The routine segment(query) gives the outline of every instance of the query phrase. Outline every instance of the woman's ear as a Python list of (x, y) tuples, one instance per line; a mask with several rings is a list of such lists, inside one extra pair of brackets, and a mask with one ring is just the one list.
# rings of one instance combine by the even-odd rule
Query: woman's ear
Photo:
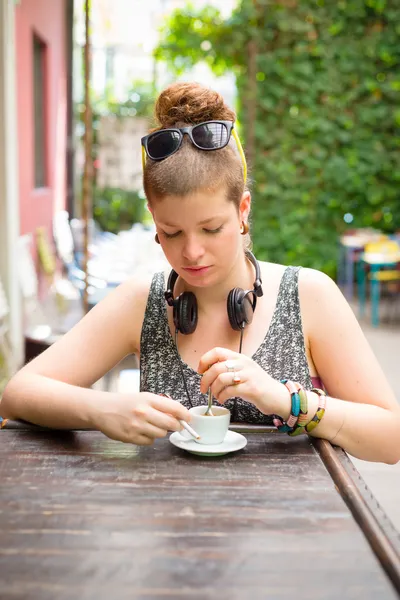
[(239, 212), (240, 220), (245, 222), (246, 223), (248, 222), (251, 204), (251, 196), (249, 191), (247, 191), (243, 193), (241, 201), (239, 207)]

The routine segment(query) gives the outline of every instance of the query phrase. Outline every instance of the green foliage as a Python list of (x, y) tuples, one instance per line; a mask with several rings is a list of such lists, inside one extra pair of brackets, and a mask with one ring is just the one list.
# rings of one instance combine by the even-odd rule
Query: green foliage
[[(177, 73), (204, 59), (218, 75), (230, 68), (236, 74), (238, 90), (238, 111), (245, 142), (249, 96), (249, 75), (247, 45), (251, 39), (257, 44), (257, 84), (256, 157), (251, 172), (253, 182), (253, 238), (255, 250), (260, 259), (310, 266), (335, 275), (337, 237), (348, 227), (374, 226), (390, 233), (400, 228), (399, 180), (400, 114), (399, 103), (400, 81), (400, 5), (397, 0), (320, 0), (296, 1), (242, 0), (230, 18), (224, 21), (215, 9), (176, 11), (162, 32), (162, 40), (156, 51), (157, 58), (166, 60)], [(352, 214), (353, 220), (349, 226), (343, 220), (345, 214)]]
[(146, 215), (146, 211), (144, 199), (137, 191), (128, 191), (117, 188), (95, 188), (93, 200), (93, 217), (102, 230), (117, 233), (122, 230), (128, 229), (135, 223), (142, 223)]

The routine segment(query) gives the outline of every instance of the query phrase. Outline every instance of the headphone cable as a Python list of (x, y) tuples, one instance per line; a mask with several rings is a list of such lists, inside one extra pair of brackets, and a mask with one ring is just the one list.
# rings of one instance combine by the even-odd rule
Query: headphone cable
[(177, 342), (177, 338), (178, 330), (176, 327), (175, 332), (175, 348), (179, 366), (180, 368), (181, 373), (184, 386), (187, 397), (191, 408), (193, 407), (193, 404), (190, 397), (185, 378), (183, 369), (182, 362), (178, 349)]

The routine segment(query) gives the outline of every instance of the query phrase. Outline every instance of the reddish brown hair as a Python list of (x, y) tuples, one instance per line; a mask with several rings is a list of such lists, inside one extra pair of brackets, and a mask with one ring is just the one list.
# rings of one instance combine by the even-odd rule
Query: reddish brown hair
[[(239, 206), (245, 188), (242, 163), (233, 138), (226, 147), (220, 150), (209, 152), (199, 150), (185, 137), (179, 151), (162, 161), (152, 161), (147, 158), (143, 179), (146, 196), (149, 203), (160, 200), (167, 195), (185, 196), (200, 190), (215, 190), (223, 185), (227, 191), (227, 198)], [(236, 115), (225, 103), (221, 95), (214, 91), (197, 83), (175, 83), (166, 88), (160, 95), (155, 105), (155, 116), (159, 125), (154, 130), (195, 124), (211, 120), (220, 120), (235, 121)]]

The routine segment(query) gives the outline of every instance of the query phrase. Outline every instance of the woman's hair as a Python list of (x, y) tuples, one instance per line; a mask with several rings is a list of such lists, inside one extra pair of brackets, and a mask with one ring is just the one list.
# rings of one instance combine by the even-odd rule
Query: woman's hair
[[(201, 190), (212, 191), (224, 185), (227, 191), (227, 198), (239, 206), (245, 187), (243, 176), (243, 165), (233, 137), (225, 148), (208, 152), (197, 149), (185, 135), (182, 145), (178, 152), (161, 161), (153, 161), (147, 158), (143, 176), (145, 194), (149, 203), (159, 200), (168, 195), (184, 196)], [(166, 128), (192, 125), (211, 120), (235, 121), (236, 115), (225, 103), (220, 94), (197, 83), (176, 83), (167, 87), (160, 95), (155, 106), (155, 116), (159, 124), (154, 131)]]

